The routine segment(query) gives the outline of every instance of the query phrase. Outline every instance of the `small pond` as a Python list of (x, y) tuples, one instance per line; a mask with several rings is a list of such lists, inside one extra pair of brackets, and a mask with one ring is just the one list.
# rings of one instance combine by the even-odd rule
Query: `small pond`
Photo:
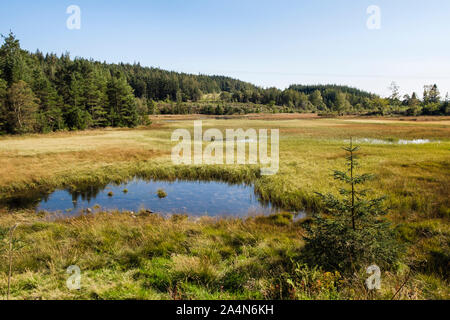
[[(254, 191), (253, 186), (231, 184), (220, 182), (184, 181), (178, 180), (173, 182), (159, 181), (147, 181), (139, 179), (135, 179), (126, 183), (120, 184), (111, 184), (103, 186), (76, 188), (76, 190), (57, 190), (49, 194), (30, 194), (26, 196), (18, 197), (9, 200), (5, 205), (11, 208), (33, 208), (38, 211), (58, 212), (68, 216), (75, 216), (87, 210), (94, 212), (102, 210), (107, 211), (114, 210), (138, 212), (142, 209), (164, 214), (186, 214), (194, 216), (206, 215), (211, 216), (228, 216), (243, 217), (255, 214), (273, 214), (282, 210), (273, 206), (269, 203), (261, 201)], [(161, 199), (157, 194), (159, 189), (164, 190), (167, 196)]]

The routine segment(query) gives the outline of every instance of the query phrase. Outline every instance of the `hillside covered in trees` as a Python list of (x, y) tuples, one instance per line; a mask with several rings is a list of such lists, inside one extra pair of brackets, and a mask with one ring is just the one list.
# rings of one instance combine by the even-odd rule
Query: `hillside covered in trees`
[[(399, 97), (399, 88), (393, 83), (391, 97), (387, 99), (353, 88), (333, 85), (311, 86), (293, 85), (285, 90), (258, 87), (249, 83), (222, 76), (194, 75), (167, 71), (155, 68), (143, 67), (139, 64), (109, 64), (81, 58), (71, 59), (68, 53), (59, 57), (54, 54), (32, 53), (21, 49), (19, 42), (11, 32), (4, 40), (0, 50), (0, 133), (50, 132), (60, 130), (73, 130), (100, 127), (131, 127), (148, 123), (148, 115), (158, 113), (188, 113), (229, 114), (267, 111), (272, 112), (311, 112), (341, 114), (351, 113), (376, 114), (385, 114), (394, 113), (411, 115), (428, 114), (433, 115), (450, 114), (448, 94), (443, 102), (436, 85), (425, 86), (423, 99), (419, 99), (415, 92), (410, 96)], [(204, 97), (212, 94), (215, 98), (206, 102)]]

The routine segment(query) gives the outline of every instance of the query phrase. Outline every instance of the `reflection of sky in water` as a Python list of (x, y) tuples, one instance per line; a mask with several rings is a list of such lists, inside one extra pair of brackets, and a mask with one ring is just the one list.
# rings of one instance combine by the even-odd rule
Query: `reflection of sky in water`
[[(81, 209), (93, 208), (96, 204), (106, 211), (115, 209), (122, 210), (138, 211), (142, 209), (150, 209), (155, 212), (168, 213), (184, 213), (194, 215), (202, 215), (219, 216), (223, 215), (244, 216), (251, 214), (268, 214), (278, 212), (268, 204), (262, 204), (254, 193), (253, 187), (241, 185), (231, 185), (219, 182), (194, 182), (184, 181), (170, 182), (134, 180), (120, 185), (108, 185), (105, 189), (91, 188), (85, 189), (81, 192), (71, 192), (64, 190), (55, 191), (39, 204), (37, 210), (44, 210), (52, 212), (60, 211), (69, 214), (77, 214)], [(159, 199), (156, 194), (158, 189), (164, 189), (168, 196), (163, 199)], [(108, 192), (113, 192), (113, 196), (109, 197)], [(124, 189), (128, 189), (128, 193), (123, 193)]]

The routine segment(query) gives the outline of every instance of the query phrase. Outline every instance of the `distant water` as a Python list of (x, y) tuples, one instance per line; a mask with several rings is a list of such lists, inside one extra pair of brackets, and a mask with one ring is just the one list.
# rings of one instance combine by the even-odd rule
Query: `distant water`
[[(39, 211), (58, 212), (70, 216), (78, 215), (88, 209), (93, 212), (103, 210), (124, 210), (137, 212), (142, 209), (147, 209), (159, 213), (219, 216), (234, 216), (241, 217), (253, 214), (271, 214), (281, 211), (268, 203), (263, 203), (255, 193), (253, 187), (245, 185), (234, 185), (221, 182), (203, 182), (181, 181), (170, 182), (160, 181), (147, 181), (136, 179), (119, 185), (111, 184), (103, 187), (95, 186), (89, 186), (72, 190), (59, 190), (47, 195), (38, 194), (25, 197), (17, 197), (9, 202), (9, 207), (32, 207)], [(167, 194), (166, 198), (160, 199), (157, 195), (158, 189), (163, 189)]]
[(407, 140), (401, 139), (397, 141), (386, 140), (376, 139), (367, 138), (363, 138), (361, 139), (357, 139), (356, 142), (357, 143), (380, 144), (391, 144), (406, 145), (410, 144), (417, 145), (435, 143), (440, 143), (440, 141), (432, 141), (428, 139), (419, 139)]

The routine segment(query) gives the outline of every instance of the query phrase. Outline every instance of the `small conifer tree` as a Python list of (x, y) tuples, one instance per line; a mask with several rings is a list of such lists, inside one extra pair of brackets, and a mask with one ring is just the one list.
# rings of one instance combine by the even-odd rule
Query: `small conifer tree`
[(318, 194), (322, 200), (325, 208), (324, 213), (313, 214), (312, 223), (307, 226), (306, 246), (304, 251), (307, 261), (313, 265), (319, 265), (329, 270), (337, 270), (343, 272), (354, 272), (374, 264), (389, 270), (395, 266), (400, 254), (400, 248), (390, 224), (383, 217), (386, 213), (383, 204), (385, 197), (375, 198), (368, 198), (369, 190), (360, 187), (375, 176), (369, 174), (356, 175), (357, 161), (356, 152), (360, 149), (350, 141), (350, 146), (342, 148), (348, 153), (346, 171), (334, 170), (334, 179), (342, 182), (349, 187), (340, 189), (340, 198), (330, 194)]

